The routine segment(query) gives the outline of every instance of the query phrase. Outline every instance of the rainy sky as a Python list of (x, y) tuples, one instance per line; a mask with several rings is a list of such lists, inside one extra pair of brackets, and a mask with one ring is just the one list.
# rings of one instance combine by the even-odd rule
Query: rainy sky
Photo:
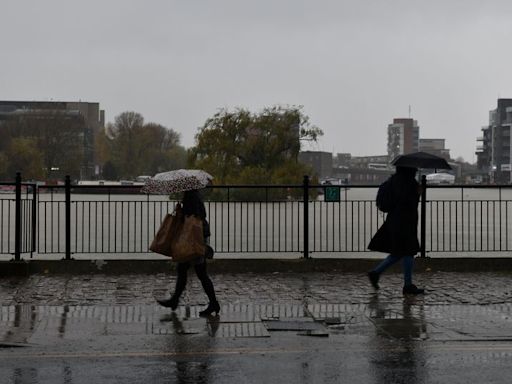
[(141, 113), (147, 121), (160, 123), (181, 133), (183, 146), (192, 146), (197, 128), (220, 108), (244, 107), (256, 112), (270, 105), (303, 105), (305, 114), (326, 133), (318, 143), (304, 149), (352, 153), (356, 155), (386, 154), (387, 125), (396, 117), (412, 117), (418, 121), (422, 138), (445, 138), (453, 158), (460, 156), (471, 162), (475, 160), (476, 137), (481, 135), (480, 128), (488, 123), (488, 111), (495, 108), (497, 97), (512, 98), (512, 2), (508, 0), (310, 0), (209, 0), (100, 0), (77, 1), (73, 0), (2, 1), (0, 16), (1, 51), (0, 72), (0, 100), (55, 100), (100, 102), (108, 122), (123, 111), (132, 110)]

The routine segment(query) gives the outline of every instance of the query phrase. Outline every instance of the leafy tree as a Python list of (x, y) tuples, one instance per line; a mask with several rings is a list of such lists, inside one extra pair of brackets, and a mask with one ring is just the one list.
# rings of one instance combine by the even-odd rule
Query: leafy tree
[(7, 174), (8, 168), (8, 163), (9, 165), (8, 159), (5, 153), (1, 151), (0, 152), (0, 180), (6, 180), (13, 179), (11, 178), (15, 176), (13, 175), (9, 175)]
[(117, 170), (114, 164), (109, 160), (104, 163), (104, 164), (102, 172), (103, 176), (106, 180), (118, 180), (119, 178)]
[[(78, 178), (84, 157), (84, 140), (86, 140), (84, 120), (78, 115), (71, 114), (65, 111), (44, 110), (30, 113), (12, 116), (1, 125), (3, 139), (2, 149), (12, 148), (12, 141), (23, 138), (32, 139), (31, 146), (36, 146), (30, 150), (37, 150), (42, 158), (44, 173), (38, 177), (51, 178), (52, 169), (59, 170), (58, 178), (66, 174)], [(30, 174), (39, 174), (39, 169), (33, 169)], [(27, 141), (22, 148), (28, 149)], [(22, 145), (17, 141), (16, 146)], [(37, 164), (39, 160), (37, 160), (32, 164)], [(28, 177), (25, 173), (23, 177)]]
[(276, 184), (291, 183), (296, 184), (302, 181), (303, 175), (311, 172), (310, 168), (298, 162), (297, 158), (301, 147), (301, 141), (308, 140), (316, 141), (319, 136), (323, 134), (321, 130), (309, 123), (309, 118), (303, 114), (300, 107), (286, 107), (276, 106), (264, 109), (260, 114), (254, 114), (244, 109), (237, 109), (233, 112), (223, 109), (207, 120), (196, 135), (196, 146), (190, 149), (189, 158), (191, 166), (206, 170), (215, 176), (215, 182), (219, 184)]
[(44, 159), (44, 155), (38, 148), (36, 140), (32, 138), (19, 137), (11, 140), (9, 146), (6, 151), (6, 156), (9, 160), (7, 168), (7, 174), (12, 176), (13, 179), (16, 172), (21, 172), (23, 179), (41, 179), (45, 173), (43, 169)]

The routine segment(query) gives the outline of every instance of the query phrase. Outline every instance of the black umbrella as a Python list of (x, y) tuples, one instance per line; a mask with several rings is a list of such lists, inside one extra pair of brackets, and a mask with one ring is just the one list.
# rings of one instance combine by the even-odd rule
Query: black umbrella
[(398, 156), (390, 163), (395, 166), (417, 168), (442, 169), (451, 169), (450, 165), (447, 162), (444, 158), (424, 152), (409, 153), (411, 154), (401, 155)]

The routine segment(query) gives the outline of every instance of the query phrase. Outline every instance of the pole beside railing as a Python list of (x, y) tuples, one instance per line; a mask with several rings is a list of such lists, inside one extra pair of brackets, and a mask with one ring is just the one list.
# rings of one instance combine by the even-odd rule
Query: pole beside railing
[(15, 179), (15, 240), (14, 261), (21, 261), (21, 250), (22, 228), (22, 216), (21, 193), (21, 173), (17, 171)]
[(65, 181), (65, 260), (71, 260), (71, 185), (70, 176), (66, 174)]
[(33, 254), (36, 250), (36, 241), (37, 237), (36, 236), (38, 227), (37, 222), (37, 218), (38, 198), (37, 183), (34, 183), (34, 184), (32, 188), (32, 208), (31, 212), (32, 220), (31, 225), (32, 229), (31, 233), (32, 237), (31, 256), (32, 259)]
[(426, 175), (422, 175), (421, 182), (421, 205), (420, 228), (420, 247), (421, 257), (426, 257), (426, 189), (427, 191)]
[(303, 218), (304, 222), (303, 229), (303, 235), (304, 237), (303, 241), (304, 249), (304, 258), (308, 259), (310, 257), (309, 254), (309, 176), (305, 174), (303, 181)]

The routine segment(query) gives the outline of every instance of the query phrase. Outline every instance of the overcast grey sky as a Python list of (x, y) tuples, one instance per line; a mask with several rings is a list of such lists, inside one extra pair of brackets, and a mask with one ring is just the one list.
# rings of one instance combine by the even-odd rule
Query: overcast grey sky
[(497, 97), (512, 98), (512, 1), (508, 0), (257, 0), (180, 0), (87, 0), (3, 1), (0, 14), (1, 53), (0, 68), (0, 100), (76, 100), (100, 102), (109, 122), (122, 111), (133, 110), (142, 114), (146, 120), (160, 123), (181, 133), (184, 146), (192, 146), (197, 128), (220, 107), (245, 107), (255, 111), (275, 104), (304, 106), (304, 111), (325, 133), (317, 145), (308, 149), (351, 153), (355, 155), (386, 154), (386, 126), (396, 117), (407, 117), (409, 104), (420, 126), (420, 136), (424, 138), (445, 138), (453, 157), (461, 156), (473, 162), (477, 135), (481, 134), (480, 127), (488, 123), (488, 110), (495, 108)]

